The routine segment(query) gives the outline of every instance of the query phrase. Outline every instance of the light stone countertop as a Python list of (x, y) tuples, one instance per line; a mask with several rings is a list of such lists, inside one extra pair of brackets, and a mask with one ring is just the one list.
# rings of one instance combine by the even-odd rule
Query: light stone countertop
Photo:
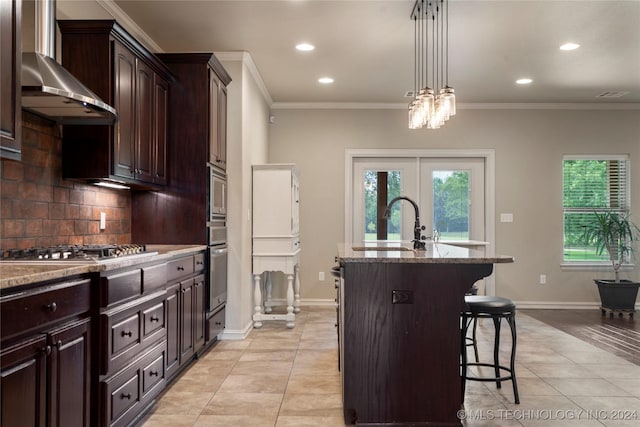
[(130, 267), (149, 262), (156, 262), (182, 255), (192, 254), (207, 249), (206, 245), (146, 245), (148, 253), (125, 257), (108, 259), (100, 261), (0, 261), (0, 289), (4, 289), (41, 282), (90, 273), (107, 271), (122, 268)]
[(426, 242), (426, 250), (422, 251), (413, 249), (412, 243), (396, 242), (368, 242), (361, 244), (348, 244), (342, 243), (338, 245), (338, 258), (340, 262), (385, 263), (432, 263), (443, 264), (447, 263), (460, 264), (512, 263), (515, 259), (511, 256), (497, 255), (486, 256), (484, 250), (478, 250), (447, 244), (440, 243)]

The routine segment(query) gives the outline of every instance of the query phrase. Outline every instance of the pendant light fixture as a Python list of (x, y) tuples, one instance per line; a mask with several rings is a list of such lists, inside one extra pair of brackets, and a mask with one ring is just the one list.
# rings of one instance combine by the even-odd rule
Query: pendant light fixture
[(448, 83), (448, 44), (448, 0), (416, 0), (412, 11), (411, 18), (414, 22), (414, 97), (409, 106), (409, 129), (416, 129), (424, 127), (430, 129), (438, 129), (452, 116), (456, 114), (455, 90)]

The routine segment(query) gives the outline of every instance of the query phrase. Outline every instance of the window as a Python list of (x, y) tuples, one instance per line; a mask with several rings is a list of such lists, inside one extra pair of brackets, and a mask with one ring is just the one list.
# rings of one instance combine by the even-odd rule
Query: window
[(630, 209), (629, 166), (628, 156), (599, 156), (595, 157), (579, 156), (565, 156), (563, 163), (563, 210), (564, 240), (563, 261), (570, 263), (594, 263), (609, 262), (606, 252), (598, 255), (595, 247), (585, 243), (583, 237), (584, 225), (593, 218), (595, 212), (612, 211), (627, 215)]

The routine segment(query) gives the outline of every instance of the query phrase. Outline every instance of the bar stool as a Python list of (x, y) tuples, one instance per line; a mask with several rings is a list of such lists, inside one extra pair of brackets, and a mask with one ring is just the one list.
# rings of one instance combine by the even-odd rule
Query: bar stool
[[(466, 295), (465, 300), (465, 308), (461, 314), (462, 322), (461, 336), (462, 340), (461, 370), (462, 386), (462, 402), (464, 399), (466, 380), (483, 381), (495, 381), (497, 388), (501, 389), (501, 382), (510, 380), (512, 382), (515, 401), (516, 404), (520, 404), (515, 372), (516, 334), (515, 316), (516, 308), (514, 303), (506, 298), (491, 296)], [(494, 350), (494, 363), (468, 362), (466, 352), (467, 334), (469, 326), (481, 318), (492, 318), (495, 327)], [(509, 366), (500, 365), (499, 360), (500, 328), (502, 319), (506, 320), (510, 327), (512, 342), (512, 346)], [(494, 377), (475, 377), (466, 375), (468, 366), (475, 366), (494, 367)], [(507, 375), (501, 376), (501, 371), (506, 371)]]
[[(472, 347), (474, 352), (475, 361), (479, 363), (479, 359), (476, 334), (477, 330), (477, 320), (473, 319), (472, 337), (465, 337), (465, 343), (466, 347)], [(465, 294), (467, 296), (474, 295), (478, 295), (478, 288), (475, 283)]]

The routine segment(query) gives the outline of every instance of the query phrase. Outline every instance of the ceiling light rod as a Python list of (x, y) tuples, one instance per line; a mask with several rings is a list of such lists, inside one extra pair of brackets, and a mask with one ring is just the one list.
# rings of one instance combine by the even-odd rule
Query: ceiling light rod
[(426, 127), (430, 129), (436, 129), (440, 127), (452, 116), (456, 114), (456, 105), (454, 89), (448, 85), (449, 61), (449, 49), (448, 36), (449, 32), (448, 5), (449, 0), (416, 0), (410, 17), (414, 22), (414, 98), (409, 105), (409, 129), (416, 129)]

